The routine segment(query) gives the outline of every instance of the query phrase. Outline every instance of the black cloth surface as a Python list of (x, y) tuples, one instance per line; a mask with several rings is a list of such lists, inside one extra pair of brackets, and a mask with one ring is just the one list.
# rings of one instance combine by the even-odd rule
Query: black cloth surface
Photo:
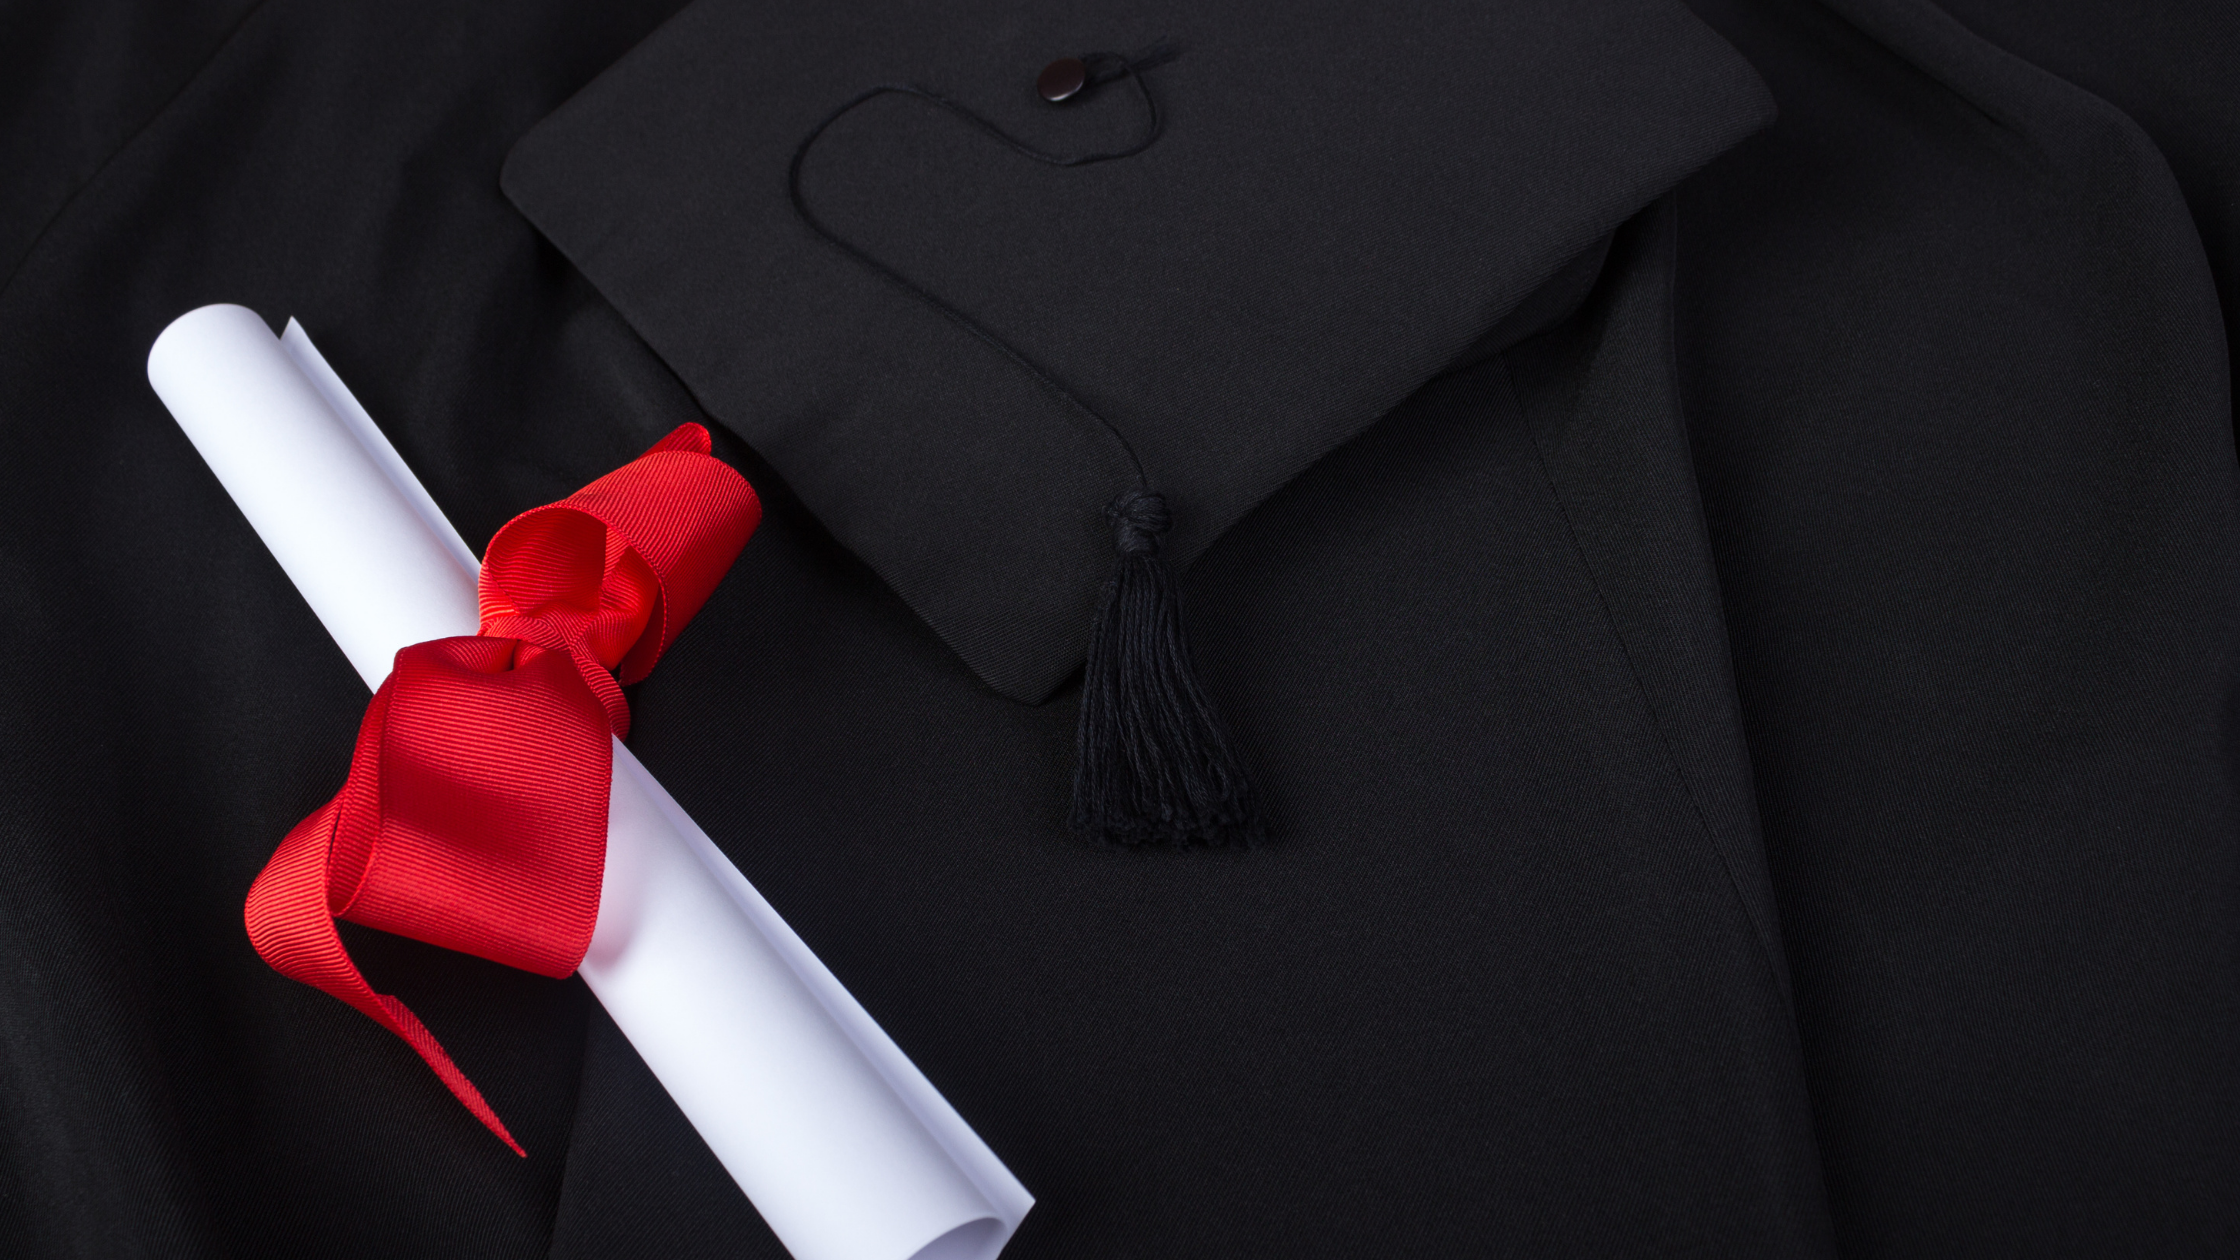
[(2202, 241), (2171, 171), (2140, 127), (2100, 99), (1999, 49), (1925, 2), (1783, 6), (1718, 2), (1701, 8), (1759, 67), (1783, 105), (1780, 122), (1693, 182), (1684, 195), (1681, 362), (1798, 1002), (1818, 1133), (1841, 1238), (1866, 1254), (2231, 1252), (2240, 1161), (2240, 1041), (2231, 682), (2240, 596), (2227, 356)]
[[(1006, 1256), (2229, 1254), (2240, 1242), (2240, 805), (2234, 793), (2235, 492), (2229, 386), (2231, 88), (2207, 70), (2231, 27), (2212, 7), (2129, 21), (2089, 6), (1907, 0), (1615, 0), (1379, 13), (706, 5), (266, 3), (17, 7), (0, 18), (0, 348), (0, 1247), (28, 1256), (781, 1256), (783, 1251), (585, 988), (346, 926), (370, 977), (423, 1015), (530, 1151), (516, 1159), (369, 1020), (266, 969), (241, 932), (241, 896), (283, 833), (340, 785), (366, 691), (145, 384), (146, 347), (176, 314), (215, 300), (298, 317), (471, 543), (698, 419), (764, 496), (763, 529), (633, 701), (633, 748), (1040, 1200)], [(784, 210), (783, 168), (799, 132), (882, 76), (926, 82), (1049, 141), (1132, 122), (1113, 84), (1065, 114), (1027, 92), (1045, 59), (1168, 39), (1180, 53), (1149, 73), (1168, 131), (1139, 158), (1060, 173), (1016, 168), (932, 115), (874, 104), (813, 173), (833, 223), (1019, 342), (1143, 442), (1176, 502), (1192, 646), (1270, 813), (1271, 841), (1250, 851), (1107, 849), (1065, 832), (1078, 662), (1112, 461), (1004, 361), (811, 237)]]

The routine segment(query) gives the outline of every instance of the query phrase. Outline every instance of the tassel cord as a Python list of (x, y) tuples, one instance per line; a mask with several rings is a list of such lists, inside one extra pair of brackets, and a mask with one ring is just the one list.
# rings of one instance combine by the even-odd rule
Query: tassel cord
[(1043, 367), (967, 313), (830, 229), (810, 208), (802, 184), (803, 167), (812, 149), (831, 127), (856, 109), (884, 96), (899, 95), (932, 103), (1017, 154), (1038, 163), (1061, 168), (1074, 168), (1136, 156), (1151, 147), (1163, 133), (1163, 119), (1154, 94), (1141, 73), (1174, 59), (1179, 50), (1163, 41), (1137, 54), (1093, 53), (1081, 57), (1091, 73), (1077, 101), (1104, 85), (1125, 79), (1135, 88), (1144, 110), (1143, 130), (1134, 141), (1118, 149), (1069, 154), (1046, 151), (1012, 134), (964, 104), (930, 88), (906, 83), (873, 85), (842, 104), (811, 129), (797, 145), (788, 166), (788, 196), (797, 218), (821, 240), (932, 308), (1018, 367), (1061, 403), (1091, 420), (1115, 442), (1133, 469), (1139, 490), (1149, 490), (1144, 466), (1133, 445), (1115, 425), (1076, 396)]

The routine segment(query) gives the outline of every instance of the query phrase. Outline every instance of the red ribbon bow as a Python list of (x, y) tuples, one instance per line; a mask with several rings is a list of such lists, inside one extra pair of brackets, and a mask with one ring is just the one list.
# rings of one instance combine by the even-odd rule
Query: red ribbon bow
[(619, 686), (641, 680), (717, 585), (760, 520), (760, 503), (743, 477), (712, 456), (706, 429), (686, 423), (634, 461), (564, 500), (514, 517), (492, 540), (480, 574), (480, 635), (436, 640), (401, 649), (362, 721), (347, 781), (336, 797), (290, 832), (249, 891), (244, 917), (252, 944), (273, 969), (349, 1003), (409, 1043), (471, 1112), (519, 1154), (525, 1152), (423, 1024), (396, 998), (375, 992), (353, 965), (333, 925), (336, 917), (557, 978), (576, 971), (596, 923), (604, 864), (613, 738), (626, 735), (630, 716)]

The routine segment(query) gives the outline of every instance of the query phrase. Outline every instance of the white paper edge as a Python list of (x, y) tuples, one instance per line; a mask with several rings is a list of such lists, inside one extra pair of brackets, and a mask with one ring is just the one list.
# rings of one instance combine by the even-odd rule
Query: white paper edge
[(283, 349), (454, 558), (470, 576), (479, 576), (479, 560), (364, 408), (309, 339), (299, 322), (291, 317), (280, 339)]

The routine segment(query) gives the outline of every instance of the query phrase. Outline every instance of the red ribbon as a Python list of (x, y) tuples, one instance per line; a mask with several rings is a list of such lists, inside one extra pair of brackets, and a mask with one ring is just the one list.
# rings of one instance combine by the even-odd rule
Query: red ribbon
[(572, 975), (588, 947), (597, 917), (604, 863), (613, 738), (626, 735), (630, 718), (620, 684), (640, 681), (713, 590), (761, 519), (759, 502), (746, 480), (710, 454), (708, 431), (686, 423), (634, 461), (564, 500), (514, 517), (492, 540), (480, 575), (480, 635), (430, 641), (402, 649), (365, 713), (346, 783), (336, 797), (290, 832), (249, 891), (244, 917), (252, 944), (273, 969), (349, 1003), (409, 1043), (471, 1112), (517, 1153), (526, 1153), (424, 1025), (396, 998), (375, 992), (353, 965), (333, 925), (340, 918), (553, 977)]

